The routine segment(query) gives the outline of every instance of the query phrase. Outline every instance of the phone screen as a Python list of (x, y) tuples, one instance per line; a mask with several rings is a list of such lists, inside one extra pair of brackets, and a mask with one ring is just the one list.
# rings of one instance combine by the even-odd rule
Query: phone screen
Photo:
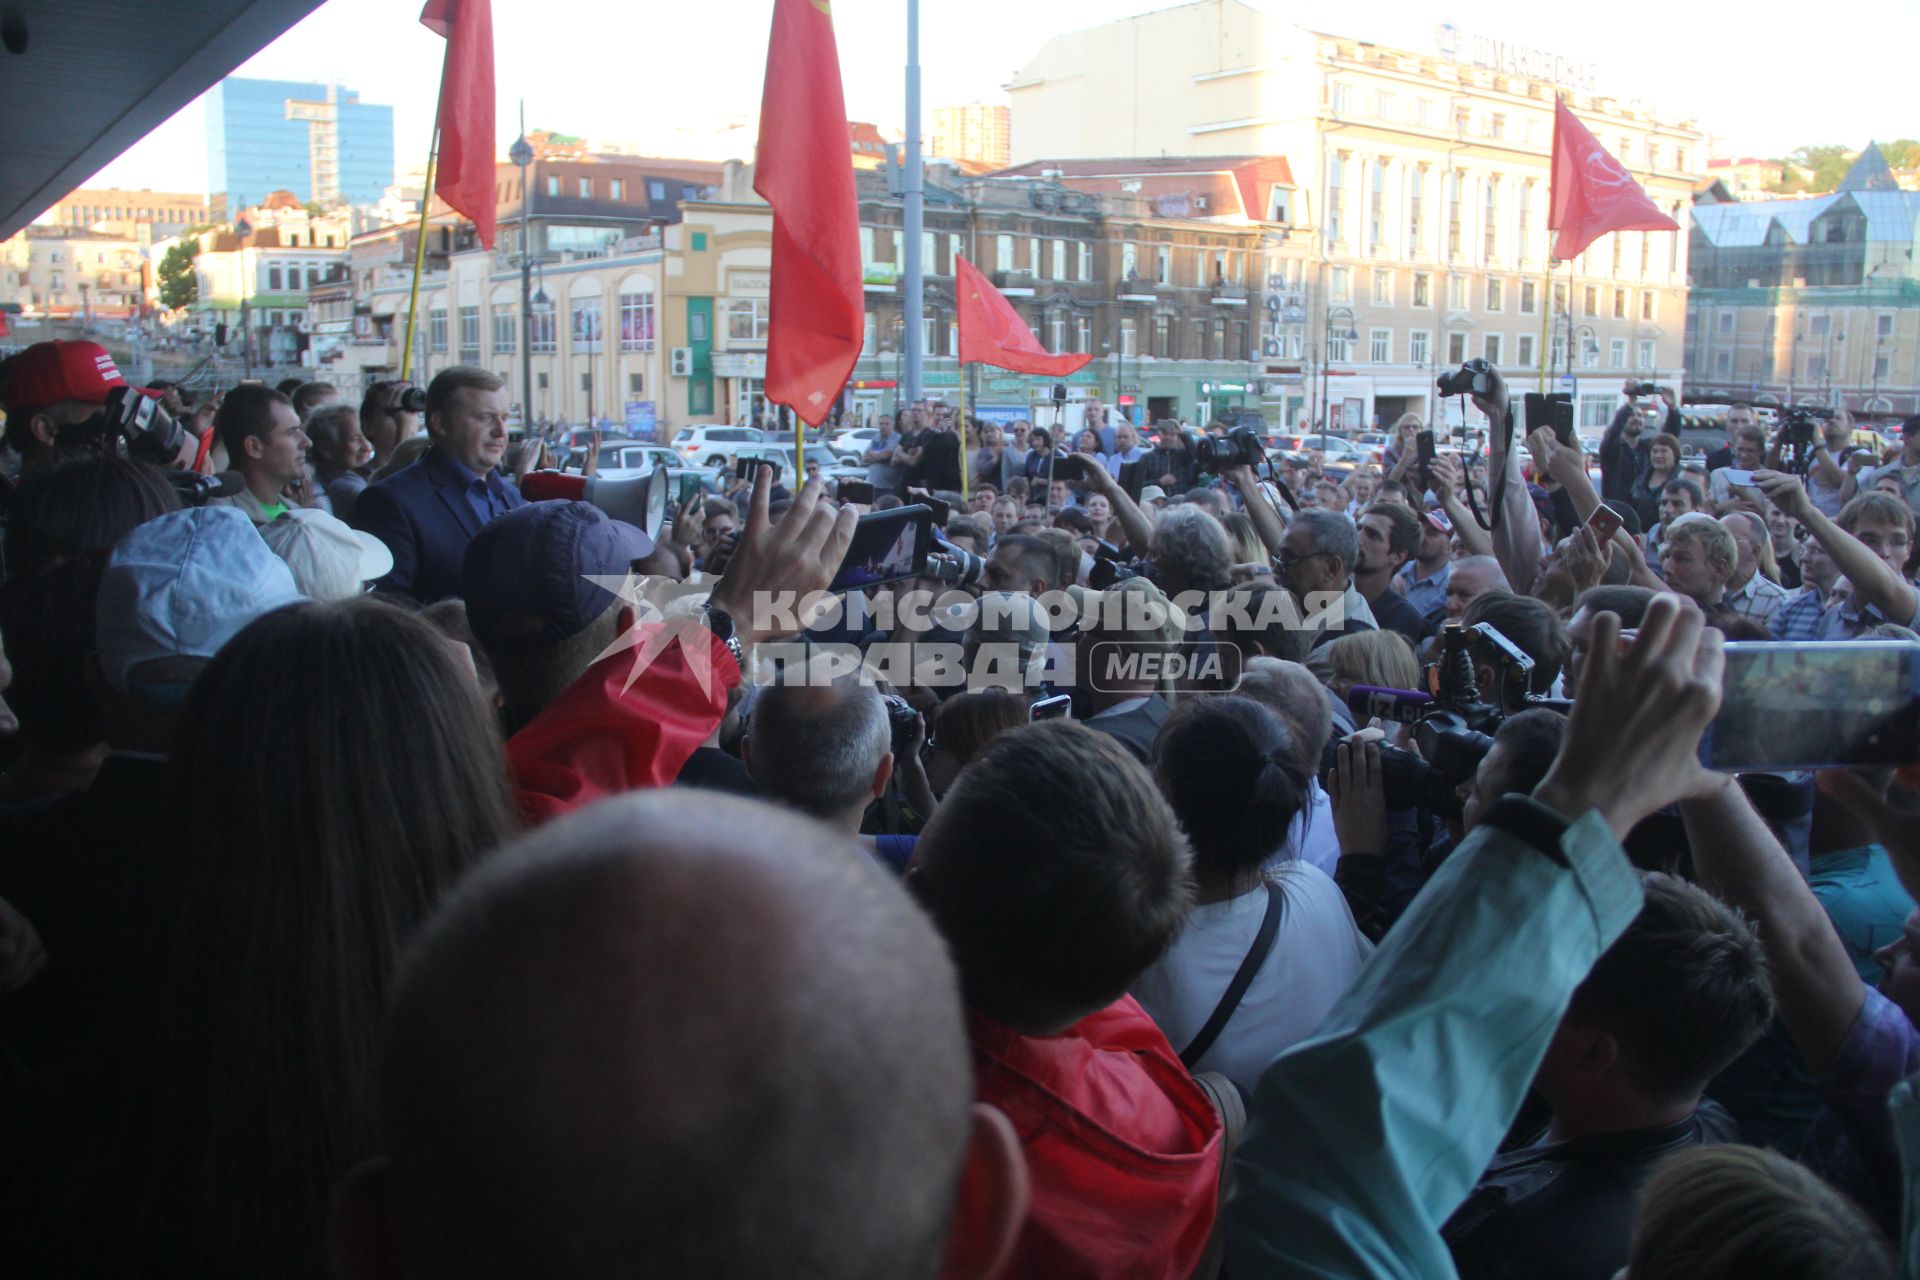
[(865, 481), (841, 480), (836, 485), (836, 495), (842, 502), (870, 505), (874, 500), (875, 494), (874, 487)]
[(1780, 771), (1842, 766), (1905, 765), (1920, 759), (1920, 644), (1885, 641), (1821, 642), (1737, 642), (1726, 644), (1722, 707), (1702, 740), (1702, 760), (1711, 768), (1724, 771)]
[(1416, 437), (1418, 463), (1424, 468), (1434, 460), (1436, 453), (1434, 433), (1430, 430), (1422, 430)]
[(838, 592), (919, 576), (924, 572), (932, 540), (933, 514), (925, 505), (910, 505), (860, 516), (846, 555), (827, 590)]
[(704, 493), (701, 477), (697, 474), (681, 474), (678, 479), (677, 502), (683, 504)]
[(1586, 522), (1600, 544), (1604, 546), (1623, 525), (1624, 521), (1620, 514), (1605, 505), (1601, 505), (1595, 509)]

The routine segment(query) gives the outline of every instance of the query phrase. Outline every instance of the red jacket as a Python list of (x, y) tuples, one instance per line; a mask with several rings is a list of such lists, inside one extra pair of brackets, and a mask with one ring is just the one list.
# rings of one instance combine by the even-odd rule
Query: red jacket
[(1155, 1024), (1129, 995), (1056, 1037), (1024, 1036), (974, 1013), (967, 1015), (979, 1098), (1006, 1113), (1019, 1135), (1030, 1170), (1032, 1207), (1005, 1274), (1007, 1280), (1134, 1277), (1186, 1279), (1197, 1267), (1214, 1223), (1224, 1134), (1217, 1114)]
[[(628, 689), (638, 653), (626, 649), (601, 659), (506, 742), (507, 761), (520, 807), (528, 823), (536, 825), (621, 792), (670, 785), (695, 749), (706, 741), (725, 716), (728, 692), (742, 677), (725, 645), (703, 627), (685, 627), (650, 661)], [(682, 640), (697, 633), (709, 647), (691, 662)], [(659, 627), (643, 629), (643, 635), (657, 635)]]

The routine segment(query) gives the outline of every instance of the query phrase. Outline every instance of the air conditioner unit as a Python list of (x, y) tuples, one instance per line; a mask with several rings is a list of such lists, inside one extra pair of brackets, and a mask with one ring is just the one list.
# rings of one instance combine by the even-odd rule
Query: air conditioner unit
[(1281, 343), (1276, 340), (1268, 340), (1263, 345), (1263, 354), (1265, 358), (1279, 358), (1281, 354)]
[(670, 352), (670, 375), (676, 377), (691, 377), (693, 361), (691, 347), (673, 347)]

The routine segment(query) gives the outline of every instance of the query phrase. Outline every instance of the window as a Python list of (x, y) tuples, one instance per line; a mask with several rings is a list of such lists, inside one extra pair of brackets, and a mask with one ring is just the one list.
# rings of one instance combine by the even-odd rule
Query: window
[(1352, 356), (1346, 328), (1336, 328), (1329, 330), (1327, 338), (1327, 361), (1332, 362), (1346, 362), (1351, 360)]
[(1612, 317), (1618, 320), (1627, 318), (1627, 305), (1628, 291), (1621, 288), (1614, 288), (1612, 292)]
[(1337, 115), (1346, 115), (1352, 111), (1352, 87), (1346, 83), (1336, 82), (1331, 86), (1331, 103), (1333, 112)]
[(479, 362), (480, 356), (481, 329), (480, 310), (479, 306), (462, 306), (459, 310), (461, 361), (471, 365)]
[(1651, 372), (1655, 369), (1655, 343), (1651, 340), (1642, 340), (1639, 344), (1639, 367), (1643, 370)]
[(1137, 279), (1138, 261), (1138, 244), (1129, 241), (1123, 243), (1121, 256), (1122, 276), (1123, 281), (1132, 281)]
[(620, 296), (621, 351), (652, 351), (655, 346), (655, 319), (654, 296), (651, 291), (623, 292)]
[(1327, 196), (1327, 238), (1334, 243), (1344, 243), (1344, 183), (1346, 164), (1346, 157), (1338, 152), (1328, 157)]
[(1599, 292), (1597, 286), (1586, 286), (1583, 290), (1584, 312), (1589, 317), (1596, 317), (1600, 315)]
[(1417, 272), (1413, 274), (1412, 297), (1412, 306), (1416, 308), (1431, 308), (1431, 274), (1424, 272)]
[(1090, 281), (1093, 277), (1093, 249), (1092, 244), (1084, 241), (1077, 244), (1077, 270), (1076, 279), (1083, 281)]
[(445, 307), (429, 310), (429, 350), (435, 353), (445, 353), (448, 349), (448, 314)]
[(1279, 223), (1291, 223), (1291, 190), (1276, 184), (1270, 188), (1267, 221)]
[(1608, 397), (1582, 396), (1579, 401), (1579, 426), (1590, 428), (1605, 427), (1609, 424), (1613, 411), (1613, 404)]
[(1029, 243), (1029, 249), (1028, 260), (1030, 267), (1036, 278), (1042, 277), (1045, 269), (1042, 249), (1043, 241), (1038, 238), (1030, 238)]
[(1387, 269), (1375, 269), (1373, 273), (1372, 301), (1375, 306), (1393, 306), (1393, 272)]
[(1600, 359), (1600, 351), (1598, 345), (1591, 337), (1587, 336), (1580, 339), (1581, 362), (1582, 368), (1598, 368)]
[(1005, 272), (1013, 270), (1014, 238), (1009, 234), (1000, 234), (995, 237), (995, 253), (996, 269)]
[(1550, 350), (1550, 367), (1555, 369), (1567, 367), (1565, 338), (1562, 334), (1556, 333), (1551, 337)]
[(1206, 320), (1195, 320), (1193, 324), (1192, 343), (1190, 354), (1193, 358), (1206, 358), (1206, 346), (1208, 334), (1208, 324)]
[(1057, 313), (1053, 313), (1048, 316), (1047, 323), (1048, 333), (1047, 344), (1048, 350), (1056, 354), (1065, 350), (1066, 328), (1065, 317)]
[(1449, 262), (1455, 259), (1460, 251), (1461, 221), (1461, 193), (1463, 182), (1462, 175), (1457, 171), (1451, 171), (1447, 176), (1447, 253)]
[(664, 201), (667, 195), (665, 183), (660, 180), (649, 180), (649, 198), (654, 201)]
[(1372, 363), (1382, 364), (1391, 362), (1392, 330), (1387, 328), (1373, 328), (1370, 332), (1370, 359)]
[(1490, 176), (1484, 180), (1483, 199), (1483, 262), (1491, 264), (1498, 260), (1498, 198), (1499, 178)]
[(1816, 337), (1824, 337), (1828, 335), (1830, 330), (1830, 317), (1824, 314), (1809, 317), (1809, 336)]
[(1497, 278), (1489, 278), (1486, 283), (1485, 300), (1485, 310), (1496, 313), (1504, 311), (1504, 281)]
[(578, 179), (578, 194), (581, 199), (591, 199), (593, 195), (592, 181), (590, 177), (583, 176)]
[(1447, 336), (1448, 363), (1456, 366), (1463, 363), (1466, 359), (1467, 341), (1467, 335), (1462, 332), (1450, 332)]
[(1503, 363), (1503, 334), (1485, 334), (1483, 340), (1483, 356), (1491, 364), (1498, 366)]
[(1622, 275), (1623, 261), (1623, 245), (1625, 238), (1625, 232), (1611, 236), (1611, 274), (1617, 278)]
[(1644, 290), (1641, 295), (1641, 320), (1650, 322), (1656, 319), (1657, 295), (1654, 290)]
[(1717, 324), (1718, 332), (1722, 335), (1729, 335), (1733, 333), (1735, 316), (1731, 310), (1722, 310), (1717, 316)]
[(1352, 271), (1349, 267), (1339, 266), (1331, 269), (1330, 293), (1333, 301), (1345, 303), (1353, 301), (1352, 286)]
[(1466, 277), (1457, 273), (1449, 275), (1447, 305), (1451, 310), (1465, 310), (1468, 306), (1468, 283)]
[(1121, 358), (1129, 358), (1136, 355), (1137, 337), (1136, 320), (1131, 317), (1122, 319), (1120, 337)]
[(1516, 345), (1516, 361), (1521, 368), (1532, 368), (1536, 366), (1536, 340), (1533, 335), (1523, 334), (1518, 337)]
[(1506, 138), (1506, 118), (1504, 114), (1498, 113), (1493, 113), (1489, 116), (1488, 125), (1488, 136), (1496, 140)]
[[(729, 340), (735, 342), (762, 343), (766, 342), (769, 311), (768, 298), (729, 298), (727, 302), (727, 329)], [(930, 341), (923, 349), (931, 355), (932, 349)]]
[(1891, 357), (1884, 353), (1879, 353), (1874, 356), (1873, 377), (1876, 383), (1889, 377), (1891, 367), (1890, 363)]
[(610, 181), (610, 198), (616, 202), (625, 201), (625, 179), (613, 178)]
[(1091, 351), (1091, 319), (1084, 317), (1075, 317), (1075, 343), (1074, 352), (1079, 353), (1087, 353)]
[(1649, 141), (1647, 148), (1647, 169), (1656, 171), (1659, 167), (1659, 145), (1655, 142)]
[(516, 349), (516, 315), (514, 303), (496, 303), (491, 306), (492, 332), (492, 349), (496, 354), (511, 353)]
[(1724, 351), (1715, 353), (1714, 370), (1716, 375), (1724, 377), (1731, 375), (1731, 353)]
[(1537, 310), (1537, 284), (1531, 280), (1522, 280), (1520, 288), (1519, 310), (1521, 314), (1535, 314)]
[(1410, 176), (1408, 196), (1409, 200), (1409, 252), (1415, 256), (1424, 250), (1423, 231), (1423, 206), (1427, 172), (1426, 167), (1422, 165), (1415, 168)]
[(603, 337), (603, 321), (601, 300), (597, 297), (575, 301), (572, 312), (571, 347), (574, 353), (599, 353)]
[(279, 292), (283, 287), (283, 276), (282, 269), (278, 267), (271, 267), (268, 273), (268, 287), (270, 291)]
[(1683, 174), (1688, 172), (1688, 153), (1684, 147), (1676, 147), (1675, 152), (1674, 169)]
[[(549, 310), (545, 312), (535, 312), (528, 319), (528, 349), (532, 354), (553, 354), (556, 349), (556, 317), (553, 311)], [(546, 374), (540, 375), (543, 380)]]
[(1396, 95), (1392, 92), (1387, 90), (1377, 90), (1374, 95), (1374, 116), (1384, 120), (1392, 120), (1397, 118), (1398, 112)]
[(1894, 315), (1889, 313), (1876, 314), (1876, 337), (1880, 339), (1892, 338), (1894, 334)]
[(1385, 162), (1376, 158), (1371, 167), (1370, 188), (1368, 195), (1369, 205), (1369, 253), (1377, 255), (1382, 251), (1385, 237), (1385, 190), (1387, 183)]
[(1166, 245), (1156, 247), (1156, 273), (1155, 278), (1158, 283), (1163, 285), (1171, 283), (1171, 247)]
[(1068, 246), (1066, 241), (1056, 239), (1051, 242), (1051, 273), (1049, 278), (1057, 280), (1065, 280), (1069, 278), (1067, 272), (1067, 250)]
[(1409, 333), (1408, 356), (1410, 362), (1416, 365), (1428, 365), (1431, 355), (1431, 332), (1426, 330), (1416, 330)]
[(1153, 347), (1151, 354), (1157, 358), (1167, 358), (1170, 354), (1171, 318), (1165, 315), (1156, 315), (1153, 319), (1152, 339)]
[(1433, 128), (1436, 117), (1436, 105), (1434, 100), (1429, 98), (1422, 98), (1417, 101), (1416, 112), (1416, 121), (1421, 127)]
[(1622, 338), (1615, 338), (1610, 341), (1609, 362), (1609, 367), (1613, 369), (1625, 369), (1627, 360), (1627, 340)]
[(560, 178), (556, 175), (549, 175), (547, 178), (547, 189), (546, 194), (550, 197), (558, 197), (560, 193)]
[(645, 395), (645, 374), (637, 373), (629, 373), (629, 394), (635, 396)]

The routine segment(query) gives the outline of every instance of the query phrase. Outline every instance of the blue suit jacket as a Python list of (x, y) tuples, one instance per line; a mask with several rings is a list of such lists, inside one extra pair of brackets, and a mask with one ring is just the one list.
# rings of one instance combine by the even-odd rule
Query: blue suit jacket
[[(484, 525), (465, 494), (468, 481), (461, 467), (438, 448), (432, 448), (415, 463), (366, 489), (352, 507), (351, 525), (380, 538), (394, 554), (394, 571), (374, 585), (379, 590), (410, 596), (424, 604), (460, 594), (466, 548)], [(526, 503), (510, 482), (504, 486), (508, 510)]]

